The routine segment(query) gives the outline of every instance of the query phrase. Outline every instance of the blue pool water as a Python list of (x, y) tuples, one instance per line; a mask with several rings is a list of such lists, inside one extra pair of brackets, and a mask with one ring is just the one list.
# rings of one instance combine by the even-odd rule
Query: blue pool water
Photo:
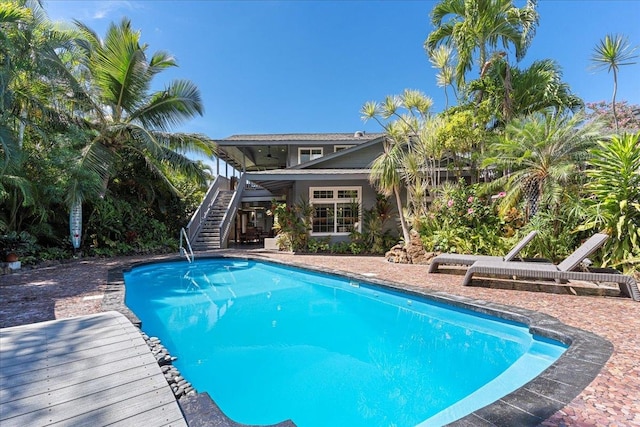
[(530, 335), (525, 326), (390, 291), (346, 278), (268, 263), (225, 258), (198, 260), (194, 263), (172, 262), (140, 266), (125, 274), (126, 303), (142, 321), (144, 332), (160, 338), (171, 354), (178, 357), (175, 363), (182, 374), (200, 392), (207, 391), (229, 418), (241, 423), (261, 425), (291, 419), (300, 427), (348, 426), (352, 427), (441, 425), (459, 418), (500, 398), (531, 380), (557, 359), (565, 349), (563, 345)]

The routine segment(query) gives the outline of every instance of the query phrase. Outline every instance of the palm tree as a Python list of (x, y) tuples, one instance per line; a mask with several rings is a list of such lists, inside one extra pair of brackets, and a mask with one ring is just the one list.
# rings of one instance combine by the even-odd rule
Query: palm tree
[(583, 115), (577, 114), (572, 116), (567, 114), (556, 115), (548, 113), (538, 113), (513, 121), (506, 127), (504, 137), (492, 144), (490, 148), (491, 156), (485, 159), (484, 166), (493, 165), (503, 172), (503, 176), (489, 184), (492, 189), (506, 189), (506, 195), (501, 202), (501, 210), (505, 212), (522, 200), (525, 200), (527, 217), (534, 216), (538, 210), (545, 208), (552, 212), (561, 205), (568, 186), (576, 183), (576, 178), (589, 155), (588, 150), (595, 142), (598, 136), (598, 128), (593, 124), (583, 124)]
[(616, 113), (616, 107), (615, 103), (617, 91), (617, 76), (620, 66), (635, 64), (632, 60), (638, 57), (635, 53), (638, 47), (632, 47), (629, 43), (626, 37), (619, 35), (606, 35), (605, 38), (599, 41), (595, 48), (591, 59), (594, 64), (592, 68), (599, 69), (605, 69), (609, 72), (613, 71), (613, 75), (614, 85), (612, 97), (612, 102), (614, 121), (617, 133), (619, 131)]
[(35, 200), (38, 192), (29, 178), (25, 165), (29, 161), (28, 154), (24, 151), (25, 131), (30, 128), (36, 131), (40, 138), (46, 138), (48, 129), (52, 126), (59, 126), (64, 122), (54, 107), (51, 98), (56, 96), (56, 88), (61, 88), (64, 93), (62, 82), (67, 70), (56, 54), (72, 37), (71, 33), (57, 28), (51, 24), (38, 1), (13, 1), (0, 4), (0, 82), (0, 200), (3, 204), (2, 228), (17, 230), (20, 224), (20, 209), (33, 206), (37, 210), (41, 208)]
[(485, 100), (490, 104), (489, 108), (494, 112), (498, 124), (503, 126), (516, 116), (524, 116), (551, 109), (557, 113), (561, 113), (566, 109), (575, 111), (584, 105), (581, 99), (572, 93), (568, 84), (562, 81), (562, 73), (559, 66), (555, 61), (548, 59), (535, 61), (527, 68), (523, 70), (510, 66), (503, 58), (494, 62), (487, 68), (484, 78), (475, 81), (470, 84), (471, 90), (482, 92)]
[(495, 49), (500, 41), (505, 50), (511, 44), (515, 49), (516, 57), (518, 61), (523, 58), (532, 40), (539, 18), (536, 8), (536, 0), (527, 0), (527, 4), (521, 8), (514, 7), (512, 0), (443, 0), (434, 7), (431, 13), (432, 24), (436, 27), (434, 31), (430, 33), (424, 44), (426, 51), (431, 52), (441, 44), (449, 45), (456, 51), (458, 59), (456, 70), (456, 76), (459, 87), (465, 82), (465, 74), (472, 69), (473, 61), (476, 52), (480, 71), (491, 56), (490, 49)]
[(214, 152), (214, 143), (204, 136), (195, 134), (170, 132), (171, 127), (204, 112), (198, 89), (193, 83), (185, 80), (172, 81), (164, 90), (149, 94), (152, 78), (167, 68), (177, 66), (175, 59), (165, 52), (156, 52), (149, 59), (146, 52), (147, 45), (140, 45), (140, 33), (132, 29), (130, 21), (126, 18), (117, 26), (113, 23), (107, 30), (106, 38), (102, 40), (88, 27), (76, 20), (76, 26), (84, 38), (78, 45), (82, 51), (82, 71), (88, 76), (80, 105), (75, 106), (76, 111), (81, 110), (81, 120), (87, 136), (82, 154), (72, 171), (72, 178), (69, 183), (67, 201), (75, 211), (85, 198), (99, 193), (104, 194), (122, 159), (128, 157), (140, 157), (153, 175), (169, 188), (178, 193), (170, 179), (171, 169), (180, 171), (204, 184), (209, 176), (199, 162), (190, 159), (186, 154), (193, 153), (211, 157)]

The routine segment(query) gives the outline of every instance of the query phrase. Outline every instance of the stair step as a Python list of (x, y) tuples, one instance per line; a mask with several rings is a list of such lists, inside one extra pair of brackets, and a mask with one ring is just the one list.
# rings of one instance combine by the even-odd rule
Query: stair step
[(220, 191), (210, 207), (206, 218), (202, 223), (200, 231), (192, 243), (193, 250), (204, 250), (217, 249), (221, 248), (220, 239), (220, 227), (235, 193), (234, 191)]

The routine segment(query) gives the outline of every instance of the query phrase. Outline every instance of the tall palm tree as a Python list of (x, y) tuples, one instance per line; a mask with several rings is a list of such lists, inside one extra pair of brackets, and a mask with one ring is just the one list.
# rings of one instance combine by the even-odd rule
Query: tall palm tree
[(558, 64), (554, 61), (549, 59), (534, 61), (528, 68), (521, 70), (516, 67), (512, 67), (503, 59), (494, 61), (487, 69), (484, 78), (475, 81), (470, 84), (471, 90), (482, 92), (485, 100), (490, 103), (490, 108), (494, 113), (499, 125), (503, 126), (516, 116), (524, 116), (550, 109), (560, 113), (566, 109), (574, 111), (585, 105), (581, 99), (572, 93), (568, 84), (562, 81), (562, 73)]
[(593, 67), (596, 69), (607, 69), (608, 72), (613, 72), (613, 77), (614, 85), (612, 97), (612, 104), (615, 127), (617, 133), (619, 130), (616, 112), (617, 77), (620, 66), (635, 64), (633, 60), (639, 56), (635, 54), (637, 47), (632, 47), (629, 43), (627, 38), (621, 35), (611, 35), (609, 34), (596, 45), (591, 59), (594, 64)]
[(80, 117), (87, 136), (82, 154), (72, 171), (72, 178), (69, 184), (67, 201), (75, 210), (86, 197), (105, 192), (110, 180), (116, 172), (120, 160), (128, 156), (139, 157), (155, 177), (177, 193), (168, 173), (171, 169), (178, 170), (204, 184), (208, 175), (199, 162), (190, 159), (186, 154), (195, 153), (210, 157), (214, 154), (214, 142), (202, 135), (172, 132), (171, 128), (203, 112), (203, 108), (198, 88), (191, 82), (184, 80), (173, 81), (163, 90), (150, 94), (151, 80), (160, 72), (177, 65), (175, 59), (165, 52), (157, 52), (147, 58), (147, 45), (140, 45), (140, 33), (132, 29), (130, 20), (124, 18), (119, 25), (111, 24), (103, 41), (88, 26), (76, 21), (76, 25), (83, 37), (78, 44), (82, 52), (82, 72), (88, 76), (80, 103), (74, 106), (76, 111), (81, 110)]
[(485, 159), (484, 166), (493, 165), (503, 172), (503, 176), (490, 183), (491, 188), (506, 190), (506, 195), (501, 202), (501, 208), (504, 212), (522, 200), (526, 203), (526, 211), (528, 218), (543, 208), (548, 209), (553, 212), (561, 203), (568, 187), (576, 183), (576, 178), (589, 155), (588, 149), (594, 145), (599, 135), (596, 124), (583, 124), (583, 115), (577, 114), (572, 116), (567, 114), (556, 115), (548, 113), (537, 113), (526, 117), (514, 120), (506, 127), (504, 137), (492, 144), (490, 148), (491, 156)]
[(521, 8), (515, 7), (512, 0), (443, 0), (434, 7), (431, 13), (431, 21), (436, 28), (429, 35), (425, 42), (425, 48), (429, 53), (441, 44), (449, 45), (456, 51), (458, 59), (456, 70), (456, 76), (459, 87), (465, 82), (465, 74), (472, 69), (475, 54), (476, 54), (480, 71), (491, 55), (490, 49), (495, 49), (500, 42), (506, 50), (511, 44), (515, 49), (516, 57), (518, 61), (523, 58), (533, 38), (539, 18), (536, 8), (537, 0), (528, 0), (525, 6)]

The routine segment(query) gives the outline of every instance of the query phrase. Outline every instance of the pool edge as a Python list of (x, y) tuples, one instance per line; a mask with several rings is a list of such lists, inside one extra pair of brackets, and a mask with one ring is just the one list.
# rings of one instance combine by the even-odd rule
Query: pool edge
[[(332, 269), (276, 260), (255, 254), (225, 254), (201, 256), (206, 259), (219, 258), (252, 259), (350, 278), (384, 288), (405, 293), (434, 301), (525, 324), (533, 334), (559, 341), (569, 346), (564, 354), (548, 368), (528, 383), (491, 404), (477, 410), (468, 415), (449, 424), (451, 426), (538, 426), (572, 401), (595, 379), (613, 353), (613, 345), (606, 339), (588, 331), (566, 325), (552, 316), (521, 308), (439, 292), (428, 291), (414, 286)], [(124, 272), (136, 266), (165, 262), (184, 261), (184, 258), (175, 257), (131, 263), (109, 270), (104, 302), (102, 310), (115, 310), (125, 314), (135, 325), (140, 326), (140, 320), (124, 304)]]

